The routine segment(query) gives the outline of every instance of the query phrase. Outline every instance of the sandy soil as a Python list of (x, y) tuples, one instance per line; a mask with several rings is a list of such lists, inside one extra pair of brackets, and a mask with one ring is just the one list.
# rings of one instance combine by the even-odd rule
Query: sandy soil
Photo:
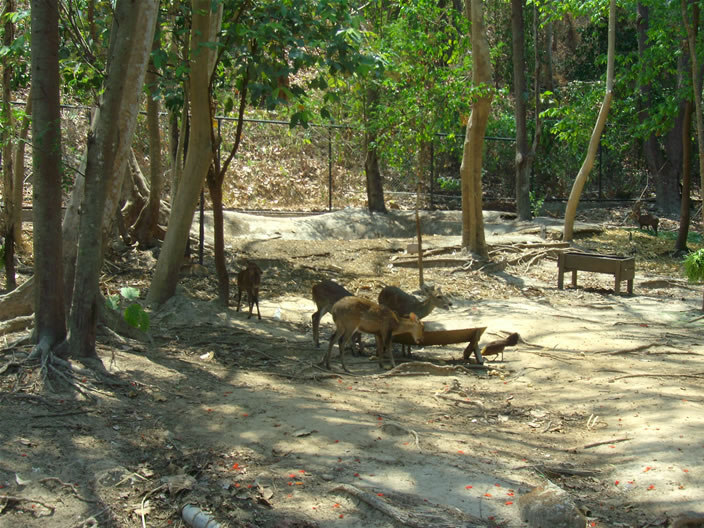
[[(546, 218), (524, 225), (496, 213), (487, 215), (486, 237), (502, 266), (482, 266), (453, 248), (460, 243), (458, 213), (423, 214), (424, 247), (438, 252), (426, 259), (425, 278), (453, 296), (452, 311), (431, 313), (426, 322), (465, 328), (486, 327), (481, 344), (518, 331), (523, 341), (481, 368), (462, 362), (463, 344), (415, 349), (413, 360), (388, 371), (366, 356), (346, 356), (352, 375), (344, 373), (334, 356), (332, 373), (316, 367), (326, 348), (312, 345), (310, 285), (324, 277), (335, 279), (359, 295), (374, 298), (384, 284), (396, 284), (411, 292), (418, 285), (417, 270), (407, 266), (404, 251), (414, 241), (415, 217), (407, 212), (381, 216), (351, 210), (308, 217), (229, 215), (227, 232), (233, 272), (249, 257), (264, 269), (260, 319), (215, 304), (216, 283), (209, 260), (204, 263), (210, 274), (185, 276), (177, 296), (151, 315), (150, 343), (103, 335), (99, 351), (107, 369), (123, 384), (106, 385), (79, 373), (84, 392), (41, 393), (37, 369), (12, 368), (0, 378), (0, 527), (184, 526), (180, 509), (190, 503), (230, 527), (402, 527), (375, 502), (391, 507), (420, 526), (525, 526), (518, 513), (518, 497), (547, 480), (567, 490), (589, 519), (589, 526), (664, 526), (683, 511), (704, 514), (703, 363), (701, 291), (677, 277), (646, 272), (638, 262), (634, 295), (615, 295), (612, 276), (580, 273), (578, 287), (558, 290), (554, 248), (524, 248), (525, 243), (547, 244), (560, 222)], [(130, 252), (113, 260), (106, 287), (149, 284), (143, 270), (154, 263), (150, 252)], [(655, 237), (633, 230), (621, 249), (626, 253)], [(323, 319), (321, 336), (329, 335), (333, 324), (329, 315)], [(355, 486), (367, 501), (362, 500), (340, 484)]]

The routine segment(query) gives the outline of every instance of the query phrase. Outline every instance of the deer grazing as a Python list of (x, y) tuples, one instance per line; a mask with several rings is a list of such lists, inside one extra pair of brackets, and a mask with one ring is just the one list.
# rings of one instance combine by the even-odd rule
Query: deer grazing
[(388, 350), (391, 366), (396, 367), (391, 349), (391, 340), (393, 335), (410, 333), (416, 343), (421, 341), (423, 333), (423, 324), (413, 312), (407, 317), (400, 317), (389, 308), (359, 297), (351, 296), (346, 296), (336, 302), (333, 306), (331, 311), (336, 327), (335, 331), (330, 340), (327, 351), (320, 364), (330, 370), (330, 359), (334, 343), (338, 343), (342, 367), (345, 371), (349, 372), (344, 362), (344, 352), (348, 343), (356, 332), (363, 332), (373, 334), (376, 338), (379, 364), (382, 369), (384, 352)]
[(651, 227), (653, 230), (656, 236), (658, 232), (659, 218), (651, 214), (647, 213), (642, 213), (641, 209), (642, 205), (640, 201), (636, 201), (634, 205), (632, 211), (632, 215), (633, 219), (637, 221), (641, 230), (645, 227)]
[(243, 290), (247, 292), (249, 311), (248, 320), (252, 317), (253, 307), (256, 303), (258, 319), (261, 319), (260, 311), (258, 302), (259, 292), (261, 281), (262, 271), (256, 263), (248, 260), (246, 268), (240, 271), (237, 276), (238, 294), (237, 311), (240, 310), (241, 299)]
[[(393, 286), (387, 286), (383, 288), (378, 297), (379, 304), (386, 306), (395, 312), (400, 316), (407, 316), (411, 313), (415, 313), (419, 319), (423, 319), (432, 312), (435, 307), (445, 310), (449, 310), (452, 304), (446, 296), (442, 294), (441, 290), (432, 286), (422, 285), (421, 292), (427, 297), (422, 301), (418, 300), (416, 297), (405, 292), (400, 288)], [(405, 346), (402, 349), (405, 356), (410, 356), (410, 346), (406, 351)]]

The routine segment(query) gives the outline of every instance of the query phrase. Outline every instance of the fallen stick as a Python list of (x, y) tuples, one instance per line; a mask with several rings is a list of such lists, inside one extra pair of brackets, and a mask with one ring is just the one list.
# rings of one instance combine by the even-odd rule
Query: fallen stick
[(589, 444), (583, 446), (583, 449), (587, 449), (600, 446), (602, 445), (613, 444), (631, 440), (633, 439), (631, 438), (624, 437), (624, 438), (615, 439), (603, 441), (601, 441)]
[(615, 381), (628, 378), (643, 377), (652, 377), (675, 378), (700, 378), (704, 377), (704, 373), (698, 373), (694, 374), (633, 374), (621, 376), (613, 379)]

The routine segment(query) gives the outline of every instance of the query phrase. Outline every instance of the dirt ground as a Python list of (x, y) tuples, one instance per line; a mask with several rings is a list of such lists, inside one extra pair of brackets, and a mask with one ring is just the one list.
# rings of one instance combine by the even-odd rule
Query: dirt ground
[[(599, 225), (578, 224), (577, 248), (637, 256), (634, 295), (615, 294), (613, 276), (579, 272), (577, 288), (557, 289), (556, 245), (561, 222), (547, 217), (523, 224), (501, 213), (485, 213), (486, 231), (492, 259), (488, 264), (461, 252), (459, 212), (423, 213), (424, 278), (452, 296), (452, 310), (431, 312), (425, 324), (457, 328), (485, 328), (480, 345), (518, 331), (522, 342), (480, 366), (462, 361), (465, 344), (414, 348), (412, 362), (397, 357), (398, 369), (382, 370), (372, 358), (347, 354), (348, 375), (333, 356), (332, 373), (318, 367), (333, 325), (330, 315), (323, 317), (321, 349), (312, 343), (310, 287), (328, 277), (373, 300), (385, 283), (416, 291), (419, 273), (406, 249), (415, 241), (415, 217), (411, 212), (372, 216), (357, 209), (303, 217), (229, 214), (226, 229), (233, 276), (245, 258), (253, 259), (264, 269), (260, 320), (236, 309), (236, 287), (230, 292), (233, 306), (225, 310), (215, 303), (217, 289), (208, 242), (204, 266), (186, 271), (175, 297), (151, 315), (150, 339), (142, 342), (105, 332), (100, 338), (99, 354), (115, 382), (98, 381), (88, 372), (77, 370), (78, 391), (51, 392), (43, 386), (37, 368), (10, 367), (0, 377), (0, 527), (138, 527), (186, 526), (180, 510), (189, 503), (225, 526), (274, 528), (313, 527), (471, 526), (522, 527), (517, 499), (535, 486), (551, 482), (566, 490), (587, 515), (589, 527), (662, 527), (686, 511), (704, 515), (704, 346), (702, 342), (702, 289), (683, 280), (678, 261), (663, 254), (669, 243), (625, 224), (622, 210), (589, 217)], [(110, 257), (103, 283), (108, 294), (128, 284), (146, 291), (155, 259), (149, 251), (126, 250)], [(2, 366), (31, 349), (18, 347), (3, 350)]]

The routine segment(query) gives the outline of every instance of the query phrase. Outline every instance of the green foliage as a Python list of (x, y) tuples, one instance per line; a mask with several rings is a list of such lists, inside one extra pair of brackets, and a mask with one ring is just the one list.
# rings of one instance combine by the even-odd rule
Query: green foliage
[(108, 308), (115, 311), (119, 311), (122, 304), (129, 303), (123, 312), (123, 317), (126, 322), (132, 326), (141, 330), (144, 332), (148, 331), (150, 324), (149, 316), (139, 303), (135, 301), (139, 298), (140, 293), (138, 289), (131, 287), (122, 287), (119, 294), (111, 295), (107, 297), (106, 302)]
[(690, 282), (700, 282), (704, 281), (704, 249), (700, 249), (687, 255), (683, 262), (685, 274)]
[(542, 212), (544, 204), (545, 199), (545, 195), (538, 197), (536, 192), (533, 190), (529, 191), (529, 196), (532, 215), (535, 217), (539, 216)]

